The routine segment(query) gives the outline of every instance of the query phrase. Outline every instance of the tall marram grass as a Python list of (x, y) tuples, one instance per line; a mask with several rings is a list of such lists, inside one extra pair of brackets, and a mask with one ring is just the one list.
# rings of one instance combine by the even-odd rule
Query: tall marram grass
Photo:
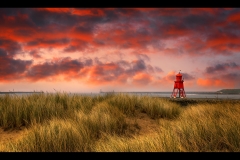
[(168, 101), (167, 100), (154, 97), (142, 96), (130, 95), (126, 96), (125, 94), (117, 94), (117, 95), (113, 97), (108, 99), (107, 101), (110, 105), (119, 109), (125, 114), (129, 116), (133, 116), (136, 115), (136, 111), (139, 110), (142, 112), (146, 113), (152, 118), (167, 118), (171, 119), (176, 117), (180, 114), (181, 110), (181, 108), (175, 103)]
[(35, 94), (24, 96), (14, 96), (6, 95), (0, 97), (0, 126), (7, 128), (12, 128), (24, 126), (28, 126), (32, 124), (40, 123), (46, 120), (48, 120), (54, 117), (63, 118), (71, 116), (74, 110), (78, 110), (80, 109), (87, 113), (89, 112), (95, 103), (107, 97), (102, 97), (98, 96), (93, 98), (89, 96), (72, 95), (70, 96), (66, 93), (59, 93), (53, 94), (47, 93), (45, 94)]
[(240, 115), (240, 105), (238, 104), (231, 105), (231, 103), (222, 103), (224, 104), (218, 103), (220, 104), (206, 105), (198, 105), (187, 108), (186, 111), (182, 114), (178, 123), (175, 123), (180, 126), (177, 129), (178, 136), (185, 140), (182, 145), (186, 150), (191, 151), (240, 151), (240, 123), (239, 119)]
[(73, 152), (80, 151), (91, 151), (91, 146), (94, 142), (100, 138), (102, 133), (121, 135), (125, 134), (128, 127), (128, 125), (125, 120), (123, 113), (116, 109), (103, 102), (98, 104), (94, 106), (90, 113), (85, 113), (81, 110), (79, 111), (75, 111), (71, 118), (63, 119), (58, 119), (54, 118), (41, 124), (37, 124), (33, 126), (25, 133), (25, 137), (17, 142), (10, 143), (6, 146), (10, 150), (14, 151), (35, 152), (33, 151), (42, 152), (58, 152), (56, 151), (64, 152), (69, 151)]
[(147, 152), (240, 152), (240, 123), (239, 119), (240, 115), (240, 105), (236, 104), (226, 103), (223, 104), (219, 103), (220, 104), (208, 105), (210, 104), (190, 106), (186, 108), (182, 114), (175, 120), (171, 121), (164, 119), (158, 119), (158, 125), (159, 123), (158, 131), (155, 133), (149, 134), (145, 136), (141, 136), (137, 135), (132, 138), (106, 135), (104, 140), (98, 142), (95, 146), (95, 151), (108, 152), (140, 152), (138, 151)]
[[(186, 107), (182, 107), (175, 102), (166, 99), (144, 96), (140, 96), (121, 94), (110, 94), (103, 96), (96, 96), (92, 97), (88, 96), (72, 95), (64, 93), (57, 93), (55, 94), (37, 94), (25, 96), (10, 96), (8, 95), (0, 97), (0, 126), (6, 129), (10, 128), (15, 129), (22, 126), (27, 126), (26, 130), (22, 131), (20, 138), (11, 140), (3, 143), (0, 140), (0, 151), (29, 152), (137, 152), (141, 151), (146, 152), (209, 152), (215, 151), (240, 152), (240, 104), (229, 101), (223, 101), (216, 103), (202, 103), (189, 105)], [(146, 115), (155, 125), (155, 131), (139, 134), (132, 129), (132, 127), (139, 127), (141, 121), (136, 121), (136, 119), (141, 119), (140, 113)]]

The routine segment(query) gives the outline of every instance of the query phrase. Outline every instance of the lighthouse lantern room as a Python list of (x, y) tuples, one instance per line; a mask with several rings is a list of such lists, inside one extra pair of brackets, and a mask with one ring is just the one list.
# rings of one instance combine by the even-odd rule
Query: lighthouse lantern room
[(171, 97), (174, 98), (178, 97), (185, 98), (186, 96), (184, 89), (184, 84), (183, 86), (184, 79), (182, 78), (182, 74), (180, 73), (181, 69), (178, 74), (176, 76), (176, 80), (174, 82), (174, 86), (173, 91)]

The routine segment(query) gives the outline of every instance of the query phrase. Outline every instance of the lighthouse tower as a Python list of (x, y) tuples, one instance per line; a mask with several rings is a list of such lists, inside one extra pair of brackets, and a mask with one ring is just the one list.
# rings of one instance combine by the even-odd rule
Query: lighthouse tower
[(171, 97), (174, 98), (178, 97), (185, 98), (186, 96), (184, 89), (184, 85), (183, 84), (184, 80), (182, 78), (182, 74), (180, 73), (181, 69), (178, 74), (176, 76), (176, 80), (174, 82), (174, 86), (173, 91)]

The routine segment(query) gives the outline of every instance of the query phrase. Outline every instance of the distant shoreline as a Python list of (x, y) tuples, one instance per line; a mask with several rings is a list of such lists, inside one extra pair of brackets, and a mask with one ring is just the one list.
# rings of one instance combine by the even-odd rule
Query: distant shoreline
[(240, 94), (240, 89), (223, 89), (216, 92), (223, 94), (221, 93), (228, 94)]
[[(240, 95), (240, 92), (232, 92), (228, 90), (227, 89), (227, 93), (226, 91), (221, 92), (219, 91), (213, 92), (215, 91), (198, 91), (200, 92), (196, 91), (186, 91), (187, 96), (189, 94), (208, 94), (212, 95), (210, 94), (219, 95)], [(108, 91), (110, 92), (106, 92), (100, 91), (102, 92), (94, 92), (94, 94), (122, 94), (120, 93), (127, 94), (145, 94), (149, 95), (148, 94), (152, 95), (157, 94), (171, 94), (172, 92), (170, 91), (166, 92), (168, 91), (160, 92), (139, 92), (135, 91), (134, 93), (134, 91), (130, 92), (119, 92), (111, 91), (113, 92)], [(16, 91), (10, 91), (8, 92), (0, 92), (0, 94), (24, 94), (28, 93), (26, 94), (37, 93), (46, 93), (42, 91), (36, 92), (18, 91), (14, 92)], [(74, 92), (71, 94), (92, 94), (92, 92), (90, 93), (84, 93), (78, 92), (80, 93)]]
[(41, 92), (0, 92), (0, 94), (16, 94), (29, 93), (45, 93), (43, 91)]

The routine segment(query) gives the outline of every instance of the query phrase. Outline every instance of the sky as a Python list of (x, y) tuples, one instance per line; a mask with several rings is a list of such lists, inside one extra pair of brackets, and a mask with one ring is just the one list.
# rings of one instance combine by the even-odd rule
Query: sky
[(215, 91), (232, 88), (240, 88), (240, 8), (0, 8), (0, 92), (13, 91), (20, 91), (69, 92), (73, 93), (78, 92), (86, 93), (103, 91), (128, 92), (134, 91), (139, 92), (172, 92), (176, 76), (179, 72), (183, 75), (185, 92), (192, 91)]

